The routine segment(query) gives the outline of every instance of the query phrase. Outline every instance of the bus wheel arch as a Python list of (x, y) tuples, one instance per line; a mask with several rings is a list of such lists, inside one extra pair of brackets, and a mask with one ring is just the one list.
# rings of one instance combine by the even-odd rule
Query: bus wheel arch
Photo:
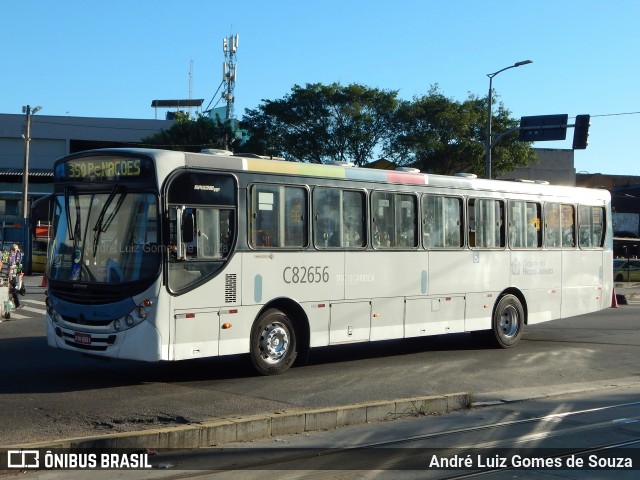
[(250, 340), (250, 354), (253, 365), (258, 372), (264, 375), (272, 375), (284, 373), (292, 366), (298, 356), (306, 358), (309, 346), (309, 330), (308, 321), (303, 309), (297, 302), (286, 298), (281, 298), (270, 302), (263, 307), (252, 325)]
[(525, 298), (518, 289), (508, 289), (501, 293), (494, 306), (492, 316), (491, 340), (494, 345), (501, 348), (510, 348), (516, 345), (520, 341), (524, 327), (527, 323), (527, 306)]

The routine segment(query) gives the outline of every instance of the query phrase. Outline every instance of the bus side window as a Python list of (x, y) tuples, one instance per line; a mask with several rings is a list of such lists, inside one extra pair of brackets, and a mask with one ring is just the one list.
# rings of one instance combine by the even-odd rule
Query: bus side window
[(252, 186), (251, 193), (250, 244), (256, 248), (301, 248), (308, 246), (307, 205), (307, 193), (306, 188), (283, 185), (258, 184)]
[(393, 205), (393, 193), (389, 192), (381, 192), (377, 191), (372, 193), (372, 227), (373, 245), (377, 248), (390, 248), (395, 246), (394, 210)]
[(328, 188), (315, 188), (313, 195), (314, 235), (314, 243), (317, 248), (326, 248), (337, 247), (341, 244), (339, 220), (342, 216), (341, 211), (340, 190)]
[(417, 203), (415, 195), (398, 194), (396, 197), (396, 235), (397, 241), (396, 243), (398, 247), (416, 247), (418, 243), (417, 212)]
[(423, 241), (424, 247), (428, 249), (434, 248), (460, 248), (462, 245), (462, 199), (453, 197), (447, 197), (431, 195), (424, 195), (422, 199), (423, 222)]
[(488, 199), (469, 199), (469, 212), (470, 246), (480, 248), (499, 248), (505, 246), (504, 217), (504, 202), (500, 200)]
[(544, 207), (545, 242), (545, 246), (548, 248), (561, 248), (561, 235), (560, 212), (560, 204), (547, 203)]
[(578, 207), (579, 241), (580, 248), (600, 248), (603, 244), (603, 236), (604, 208), (595, 206), (584, 206), (582, 205)]
[(342, 242), (341, 246), (351, 248), (360, 248), (366, 246), (366, 235), (365, 231), (366, 219), (366, 204), (364, 192), (346, 190), (342, 192)]
[(254, 185), (251, 189), (251, 204), (252, 212), (250, 222), (250, 239), (252, 246), (259, 248), (266, 247), (279, 246), (279, 214), (280, 204), (279, 187), (274, 185)]
[(575, 247), (575, 210), (573, 205), (569, 205), (563, 204), (561, 207), (561, 216), (562, 238), (562, 247)]
[(537, 203), (521, 201), (510, 201), (509, 218), (509, 243), (511, 248), (537, 248), (541, 246), (541, 206)]
[(363, 248), (366, 244), (366, 234), (365, 230), (366, 220), (365, 193), (361, 191), (319, 187), (314, 190), (313, 197), (314, 237), (314, 243), (317, 248)]
[(414, 248), (418, 246), (417, 203), (416, 195), (391, 192), (385, 192), (377, 191), (372, 193), (372, 224), (373, 246), (377, 248)]

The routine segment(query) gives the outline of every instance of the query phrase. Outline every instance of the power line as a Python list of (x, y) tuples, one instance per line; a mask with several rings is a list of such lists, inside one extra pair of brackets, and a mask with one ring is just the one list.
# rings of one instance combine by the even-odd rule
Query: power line
[[(205, 111), (208, 111), (211, 104), (215, 98), (218, 93), (225, 82), (223, 79), (220, 84), (206, 108)], [(217, 106), (217, 103), (216, 104)], [(214, 107), (215, 109), (215, 106)]]
[(598, 117), (620, 116), (625, 115), (633, 115), (640, 114), (640, 110), (635, 112), (627, 112), (617, 113), (601, 114), (591, 115), (591, 118)]

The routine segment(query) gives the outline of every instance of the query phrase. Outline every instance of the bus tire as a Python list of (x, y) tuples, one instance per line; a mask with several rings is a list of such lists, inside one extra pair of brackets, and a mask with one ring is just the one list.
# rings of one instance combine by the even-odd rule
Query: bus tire
[(261, 375), (274, 375), (284, 373), (295, 361), (297, 354), (297, 344), (295, 332), (291, 320), (281, 311), (277, 309), (269, 309), (260, 316), (253, 326), (251, 336), (250, 357), (254, 367)]
[(494, 311), (492, 326), (492, 339), (497, 347), (504, 348), (509, 348), (515, 346), (519, 341), (523, 332), (525, 320), (524, 310), (520, 301), (515, 295), (507, 294), (500, 298)]

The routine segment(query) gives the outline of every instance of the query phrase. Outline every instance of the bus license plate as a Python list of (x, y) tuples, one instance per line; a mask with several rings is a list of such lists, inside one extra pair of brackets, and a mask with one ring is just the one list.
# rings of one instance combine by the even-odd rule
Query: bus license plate
[(82, 333), (78, 333), (76, 332), (74, 337), (75, 343), (82, 344), (86, 345), (91, 344), (91, 336), (90, 334)]

